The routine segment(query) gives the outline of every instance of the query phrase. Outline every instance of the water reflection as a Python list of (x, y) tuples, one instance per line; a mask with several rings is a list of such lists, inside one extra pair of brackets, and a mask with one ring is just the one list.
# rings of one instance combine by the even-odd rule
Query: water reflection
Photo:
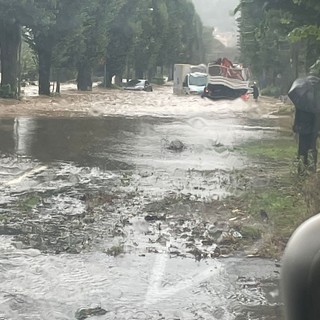
[[(56, 161), (73, 161), (81, 165), (96, 166), (106, 168), (106, 164), (113, 166), (112, 161), (126, 158), (127, 165), (134, 162), (144, 161), (143, 158), (161, 159), (164, 155), (168, 157), (173, 154), (166, 153), (164, 141), (170, 142), (171, 140), (180, 139), (186, 146), (187, 152), (180, 155), (175, 154), (170, 158), (175, 158), (183, 166), (181, 155), (185, 161), (192, 158), (192, 154), (197, 154), (200, 161), (207, 160), (204, 165), (208, 165), (214, 162), (217, 169), (218, 154), (212, 154), (212, 152), (221, 152), (217, 146), (224, 146), (223, 150), (232, 151), (233, 144), (266, 134), (265, 127), (240, 126), (233, 118), (227, 118), (222, 119), (215, 114), (208, 114), (203, 117), (198, 116), (185, 119), (141, 117), (137, 118), (115, 117), (93, 118), (61, 118), (57, 119), (43, 118), (18, 117), (14, 119), (0, 119), (0, 149), (2, 153), (22, 155), (45, 162)], [(229, 167), (241, 165), (234, 156), (233, 163), (229, 163)], [(130, 157), (136, 158), (130, 161)], [(221, 158), (225, 159), (226, 154)], [(229, 151), (229, 156), (233, 154)], [(207, 154), (209, 158), (205, 159)]]
[[(200, 120), (193, 121), (191, 129), (188, 121), (178, 121), (171, 119), (153, 119), (149, 117), (136, 119), (116, 117), (97, 119), (61, 119), (27, 118), (21, 117), (13, 120), (9, 119), (1, 121), (0, 128), (1, 133), (0, 146), (2, 153), (22, 155), (44, 162), (61, 161), (72, 161), (82, 166), (99, 167), (107, 170), (131, 168), (136, 165), (153, 165), (152, 161), (174, 161), (168, 165), (174, 168), (183, 166), (198, 169), (214, 163), (213, 170), (222, 166), (217, 163), (222, 162), (225, 168), (225, 155), (219, 156), (219, 149), (215, 150), (215, 145), (225, 145), (225, 150), (230, 147), (235, 136), (230, 134), (224, 125), (211, 120), (206, 129), (193, 125)], [(187, 146), (186, 152), (180, 155), (167, 152), (163, 141), (168, 141), (180, 138)], [(229, 167), (242, 165), (234, 156), (229, 163)], [(11, 127), (12, 137), (9, 133), (10, 125)]]
[[(186, 240), (195, 228), (201, 237), (208, 232), (210, 225), (202, 223), (201, 219), (220, 215), (210, 206), (213, 201), (237, 188), (229, 174), (231, 170), (243, 167), (247, 161), (233, 150), (237, 143), (267, 135), (264, 128), (240, 125), (238, 119), (221, 112), (223, 108), (218, 106), (216, 110), (190, 116), (160, 117), (142, 116), (138, 117), (54, 118), (30, 118), (0, 119), (0, 212), (7, 222), (1, 226), (0, 265), (0, 319), (73, 319), (78, 308), (97, 303), (108, 310), (107, 319), (240, 319), (249, 317), (253, 319), (272, 318), (277, 311), (278, 299), (270, 299), (270, 291), (277, 290), (274, 262), (259, 260), (250, 262), (241, 259), (229, 260), (210, 259), (201, 261), (168, 254), (170, 248), (190, 257)], [(126, 254), (116, 258), (106, 255), (113, 246), (125, 249)], [(183, 152), (169, 150), (168, 144), (177, 139), (184, 144)], [(146, 222), (145, 214), (168, 217), (159, 224)], [(215, 246), (208, 246), (208, 253), (213, 250)]]
[(32, 156), (31, 149), (34, 137), (34, 132), (36, 128), (37, 123), (35, 119), (28, 117), (20, 117), (14, 119), (13, 136), (15, 142), (15, 146), (14, 148), (16, 155), (20, 155)]

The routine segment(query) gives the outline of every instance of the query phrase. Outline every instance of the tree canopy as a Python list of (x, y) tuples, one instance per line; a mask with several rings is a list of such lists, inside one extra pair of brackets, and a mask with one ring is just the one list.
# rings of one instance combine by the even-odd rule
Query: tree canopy
[(250, 66), (255, 77), (259, 82), (262, 88), (273, 90), (275, 94), (282, 94), (286, 93), (293, 80), (299, 76), (308, 73), (310, 66), (314, 64), (320, 56), (320, 2), (316, 0), (242, 0), (234, 12), (240, 14), (238, 18), (239, 34), (239, 43), (241, 54), (241, 58), (244, 63)]
[[(92, 74), (103, 76), (105, 85), (109, 87), (114, 76), (119, 82), (124, 77), (145, 77), (150, 80), (164, 70), (172, 70), (173, 63), (206, 63), (214, 45), (210, 44), (210, 30), (203, 27), (191, 1), (184, 0), (86, 0), (0, 0), (0, 55), (1, 75), (0, 96), (17, 97), (21, 72), (27, 69), (26, 65), (29, 61), (38, 67), (39, 93), (49, 95), (51, 90), (51, 82), (72, 78), (76, 78), (79, 90), (92, 90)], [(320, 58), (320, 2), (316, 0), (239, 0), (239, 6), (234, 10), (238, 16), (240, 60), (251, 68), (253, 75), (262, 88), (274, 90), (280, 94), (286, 92), (292, 80), (302, 74), (308, 73), (310, 67)], [(33, 52), (35, 59), (30, 59), (30, 50), (26, 50), (26, 43)], [(21, 56), (27, 54), (28, 58)]]
[(152, 78), (159, 69), (172, 68), (173, 63), (202, 63), (205, 55), (202, 42), (203, 30), (201, 21), (192, 3), (187, 0), (77, 0), (70, 1), (59, 0), (0, 0), (0, 28), (1, 70), (2, 77), (0, 89), (0, 95), (17, 96), (21, 62), (21, 53), (27, 52), (24, 48), (21, 52), (21, 38), (29, 46), (34, 53), (38, 67), (39, 93), (50, 95), (50, 81), (64, 79), (73, 74), (77, 81), (79, 90), (90, 90), (92, 86), (91, 78), (93, 71), (105, 77), (105, 85), (110, 85), (113, 76), (120, 78), (129, 75)]

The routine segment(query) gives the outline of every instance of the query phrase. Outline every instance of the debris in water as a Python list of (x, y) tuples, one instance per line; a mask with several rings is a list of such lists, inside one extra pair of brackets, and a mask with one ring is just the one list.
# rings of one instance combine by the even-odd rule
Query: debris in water
[(180, 152), (184, 150), (186, 148), (183, 142), (177, 139), (172, 141), (171, 141), (168, 146), (167, 149), (170, 150), (178, 152)]
[(166, 220), (166, 216), (164, 215), (160, 216), (156, 215), (146, 215), (145, 218), (146, 221), (153, 221), (162, 220), (162, 221)]
[(104, 309), (99, 306), (95, 306), (97, 307), (85, 308), (81, 308), (77, 310), (75, 314), (75, 318), (78, 320), (83, 320), (87, 318), (92, 316), (96, 316), (105, 315), (108, 311)]
[(260, 214), (261, 218), (264, 222), (268, 222), (269, 218), (267, 212), (266, 211), (262, 209), (261, 211), (260, 209)]

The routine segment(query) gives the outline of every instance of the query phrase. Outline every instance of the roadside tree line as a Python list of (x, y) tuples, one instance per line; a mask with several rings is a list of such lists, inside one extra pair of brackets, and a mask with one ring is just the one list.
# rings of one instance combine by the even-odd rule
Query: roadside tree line
[(26, 75), (29, 65), (37, 66), (39, 86), (39, 94), (50, 95), (50, 81), (57, 81), (58, 91), (60, 81), (76, 77), (78, 90), (92, 90), (92, 72), (103, 76), (105, 86), (110, 86), (113, 76), (119, 84), (124, 75), (129, 77), (132, 73), (137, 77), (145, 77), (152, 78), (162, 74), (164, 68), (171, 70), (174, 63), (202, 63), (205, 55), (203, 41), (203, 27), (192, 3), (187, 0), (16, 0), (0, 0), (0, 53), (1, 75), (0, 97), (18, 97), (22, 73)]
[(286, 94), (291, 84), (294, 79), (309, 72), (309, 68), (320, 58), (320, 0), (240, 0), (239, 6), (235, 9), (235, 13), (239, 15), (238, 19), (239, 35), (239, 45), (241, 53), (241, 61), (250, 67), (254, 76), (259, 82), (260, 86), (265, 92), (275, 96), (279, 95)]

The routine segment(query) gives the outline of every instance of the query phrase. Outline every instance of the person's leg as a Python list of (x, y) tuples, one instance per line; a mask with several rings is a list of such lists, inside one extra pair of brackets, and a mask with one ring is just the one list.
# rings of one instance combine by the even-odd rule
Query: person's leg
[(298, 156), (300, 160), (302, 157), (303, 163), (306, 167), (308, 164), (308, 157), (309, 143), (309, 139), (310, 139), (309, 135), (301, 134), (299, 134), (298, 151)]
[(315, 150), (311, 150), (311, 161), (310, 166), (311, 164), (311, 170), (315, 172), (316, 172), (317, 168), (317, 149), (313, 149)]
[(313, 135), (311, 146), (311, 158), (312, 164), (311, 162), (312, 168), (312, 170), (315, 172), (317, 168), (317, 158), (318, 154), (317, 145), (317, 133)]

